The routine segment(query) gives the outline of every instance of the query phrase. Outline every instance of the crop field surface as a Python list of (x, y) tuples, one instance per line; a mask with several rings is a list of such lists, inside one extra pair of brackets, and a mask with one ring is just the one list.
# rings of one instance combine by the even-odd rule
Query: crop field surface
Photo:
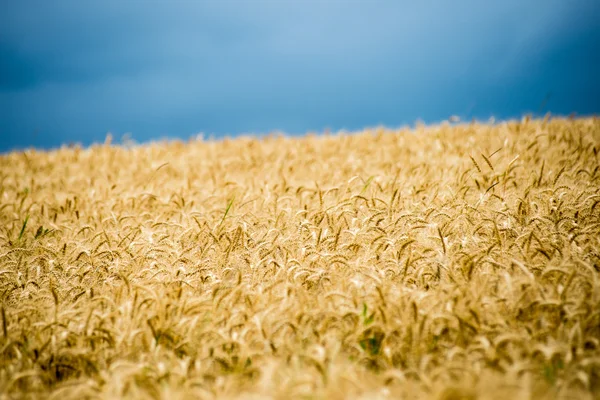
[(167, 142), (125, 146), (101, 145), (8, 153), (0, 156), (0, 398), (101, 399), (512, 399), (592, 399), (600, 397), (600, 118), (525, 119), (492, 124), (436, 125), (397, 130), (380, 129), (320, 136), (241, 138), (212, 141)]

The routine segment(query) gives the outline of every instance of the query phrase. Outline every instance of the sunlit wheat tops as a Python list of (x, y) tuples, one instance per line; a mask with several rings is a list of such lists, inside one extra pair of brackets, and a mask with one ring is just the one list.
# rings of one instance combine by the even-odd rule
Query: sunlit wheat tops
[(518, 122), (431, 126), (408, 130), (378, 130), (323, 136), (158, 143), (126, 148), (103, 145), (43, 152), (14, 152), (0, 157), (0, 391), (5, 398), (152, 398), (177, 399), (228, 398), (383, 399), (387, 398), (488, 399), (598, 398), (600, 391), (600, 125), (598, 118), (525, 120)]

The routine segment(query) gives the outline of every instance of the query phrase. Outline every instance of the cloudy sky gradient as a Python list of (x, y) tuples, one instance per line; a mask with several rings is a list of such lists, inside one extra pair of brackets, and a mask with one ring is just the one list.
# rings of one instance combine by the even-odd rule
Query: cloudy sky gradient
[(137, 142), (170, 137), (187, 138), (200, 132), (217, 136), (282, 131), (292, 134), (323, 130), (358, 129), (382, 124), (392, 127), (423, 121), (436, 122), (457, 114), (465, 119), (512, 118), (528, 113), (591, 114), (600, 112), (600, 4), (597, 0), (413, 1), (265, 1), (51, 0), (0, 1), (0, 151), (31, 146), (49, 148), (72, 142), (87, 144), (103, 141), (108, 131), (117, 139), (128, 132)]

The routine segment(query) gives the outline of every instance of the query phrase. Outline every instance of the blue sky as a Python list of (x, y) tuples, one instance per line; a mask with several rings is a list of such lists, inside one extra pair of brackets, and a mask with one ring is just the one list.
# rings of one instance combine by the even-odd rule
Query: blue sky
[(127, 133), (140, 142), (168, 137), (187, 138), (201, 132), (215, 136), (282, 131), (292, 134), (326, 130), (351, 130), (380, 125), (396, 127), (420, 121), (437, 122), (456, 114), (466, 119), (509, 118), (532, 112), (588, 115), (600, 112), (600, 2), (595, 0), (415, 1), (265, 1), (51, 0), (0, 0), (0, 151), (29, 147), (50, 148), (73, 142), (88, 144), (103, 141), (108, 131), (117, 139)]

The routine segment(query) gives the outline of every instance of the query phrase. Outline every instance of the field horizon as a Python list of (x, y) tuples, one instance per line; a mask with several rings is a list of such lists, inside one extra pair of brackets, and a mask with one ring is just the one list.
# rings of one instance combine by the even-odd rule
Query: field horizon
[(591, 399), (600, 397), (600, 121), (598, 117), (547, 117), (485, 123), (436, 124), (397, 129), (380, 128), (323, 135), (238, 137), (206, 141), (198, 139), (138, 144), (76, 146), (44, 151), (31, 149), (0, 154), (0, 349), (0, 398), (105, 399), (125, 398), (178, 399), (289, 399)]

